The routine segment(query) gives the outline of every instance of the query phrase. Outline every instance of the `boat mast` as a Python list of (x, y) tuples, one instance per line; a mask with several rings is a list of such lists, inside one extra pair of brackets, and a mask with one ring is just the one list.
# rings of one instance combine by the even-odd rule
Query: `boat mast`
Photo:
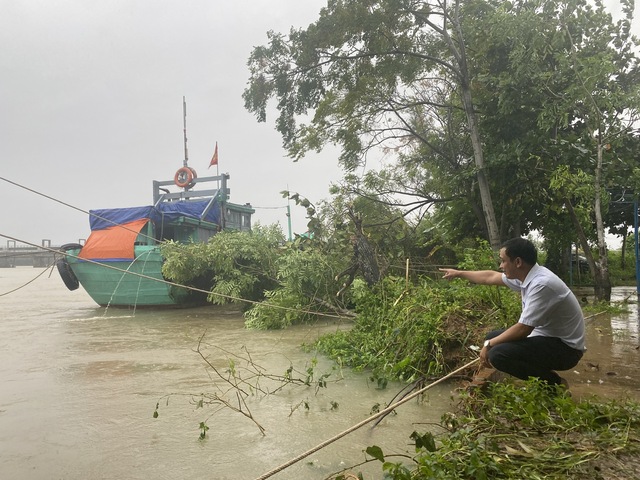
[(186, 100), (184, 95), (183, 97), (183, 124), (184, 146), (184, 157), (183, 166), (186, 167), (188, 166), (188, 151), (187, 144), (186, 121)]
[(184, 147), (184, 155), (183, 166), (176, 173), (174, 177), (174, 182), (178, 187), (183, 188), (185, 192), (193, 187), (197, 180), (197, 172), (192, 168), (188, 167), (188, 151), (187, 144), (186, 121), (186, 100), (184, 95), (183, 98), (183, 125)]

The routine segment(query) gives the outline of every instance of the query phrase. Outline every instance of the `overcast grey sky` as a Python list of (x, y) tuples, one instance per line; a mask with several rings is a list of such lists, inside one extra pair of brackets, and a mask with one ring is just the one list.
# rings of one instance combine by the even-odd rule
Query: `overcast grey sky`
[[(311, 155), (296, 164), (286, 157), (272, 123), (260, 124), (243, 108), (242, 93), (248, 79), (246, 63), (252, 47), (266, 43), (267, 30), (287, 32), (291, 25), (305, 27), (316, 19), (325, 0), (237, 0), (230, 1), (182, 0), (0, 0), (0, 175), (83, 209), (149, 205), (152, 201), (152, 180), (171, 180), (184, 159), (182, 97), (186, 96), (189, 164), (200, 176), (215, 175), (216, 168), (207, 169), (217, 140), (219, 148), (219, 169), (230, 174), (231, 201), (257, 206), (256, 220), (266, 223), (280, 222), (286, 234), (286, 208), (286, 202), (279, 193), (288, 187), (314, 200), (328, 197), (328, 183), (341, 177), (334, 152)], [(0, 181), (0, 233), (40, 244), (44, 237), (59, 245), (89, 236), (89, 225), (86, 215)], [(305, 231), (304, 209), (292, 207), (295, 232)]]
[[(215, 167), (207, 169), (217, 140), (219, 147), (220, 171), (230, 173), (231, 200), (240, 203), (250, 202), (258, 210), (255, 219), (266, 224), (280, 221), (286, 234), (286, 202), (278, 193), (288, 187), (315, 201), (328, 197), (329, 182), (341, 178), (335, 151), (329, 150), (294, 163), (286, 157), (272, 119), (261, 125), (244, 109), (241, 95), (248, 78), (246, 63), (252, 47), (266, 43), (266, 31), (288, 32), (290, 26), (305, 27), (315, 19), (327, 0), (54, 0), (0, 0), (0, 175), (82, 209), (138, 206), (151, 204), (151, 181), (170, 180), (183, 161), (182, 96), (186, 96), (189, 161), (200, 177), (215, 173)], [(56, 245), (88, 237), (89, 227), (86, 215), (0, 181), (0, 233), (38, 244), (46, 237)], [(304, 210), (292, 205), (294, 232), (305, 231)]]

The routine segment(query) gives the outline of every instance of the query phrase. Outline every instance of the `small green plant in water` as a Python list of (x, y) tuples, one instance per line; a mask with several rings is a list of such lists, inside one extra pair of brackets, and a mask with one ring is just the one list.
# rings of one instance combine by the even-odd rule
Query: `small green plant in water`
[(207, 432), (209, 429), (209, 428), (206, 423), (207, 422), (200, 422), (199, 426), (200, 432), (199, 438), (200, 440), (204, 440), (206, 437)]

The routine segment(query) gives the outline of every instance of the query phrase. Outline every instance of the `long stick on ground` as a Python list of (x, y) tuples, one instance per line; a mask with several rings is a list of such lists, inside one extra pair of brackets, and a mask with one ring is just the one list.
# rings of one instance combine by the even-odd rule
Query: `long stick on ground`
[(478, 361), (478, 357), (463, 366), (417, 391), (380, 411), (346, 430), (323, 442), (294, 458), (255, 479), (256, 480), (263, 480), (268, 478), (296, 463), (314, 453), (372, 421), (381, 416), (388, 414), (396, 408), (421, 394), (427, 390), (464, 370), (468, 368)]

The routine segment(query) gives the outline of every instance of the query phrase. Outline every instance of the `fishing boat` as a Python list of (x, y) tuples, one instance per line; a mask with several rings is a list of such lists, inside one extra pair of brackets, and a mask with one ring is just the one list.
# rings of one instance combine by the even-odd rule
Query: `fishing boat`
[[(91, 233), (84, 245), (74, 244), (63, 245), (60, 250), (66, 255), (57, 262), (57, 268), (67, 288), (74, 291), (81, 285), (98, 305), (105, 306), (134, 307), (165, 306), (189, 306), (202, 303), (205, 296), (201, 293), (166, 281), (162, 274), (163, 259), (160, 248), (162, 242), (172, 240), (179, 243), (206, 242), (209, 238), (222, 230), (247, 231), (251, 229), (251, 215), (255, 212), (250, 204), (236, 204), (229, 202), (228, 174), (198, 178), (194, 170), (187, 166), (177, 170), (173, 181), (153, 181), (153, 206), (90, 210), (90, 223)], [(206, 183), (215, 184), (217, 188), (211, 188), (198, 191), (192, 188)], [(172, 193), (165, 187), (176, 184), (182, 191)]]
[[(228, 187), (229, 174), (198, 178), (196, 171), (188, 165), (186, 126), (186, 104), (183, 99), (185, 156), (182, 167), (176, 171), (173, 180), (153, 181), (153, 204), (148, 206), (123, 208), (89, 210), (91, 234), (84, 244), (66, 244), (59, 248), (63, 256), (55, 264), (67, 288), (74, 290), (82, 286), (95, 302), (102, 306), (133, 307), (188, 306), (204, 303), (207, 294), (189, 287), (172, 284), (162, 274), (163, 259), (160, 246), (163, 242), (172, 241), (182, 244), (204, 242), (222, 230), (251, 231), (251, 216), (255, 211), (249, 203), (239, 204), (229, 202), (230, 191)], [(217, 145), (209, 166), (218, 165)]]

